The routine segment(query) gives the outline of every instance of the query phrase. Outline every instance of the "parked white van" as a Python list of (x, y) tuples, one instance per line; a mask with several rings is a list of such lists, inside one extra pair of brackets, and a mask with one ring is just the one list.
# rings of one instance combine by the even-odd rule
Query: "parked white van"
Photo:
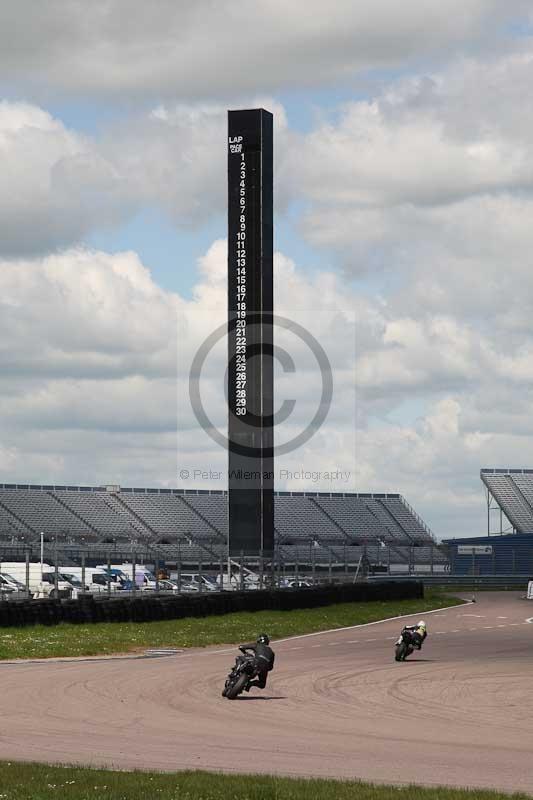
[[(57, 592), (55, 585), (55, 574), (54, 567), (43, 562), (41, 574), (41, 563), (29, 563), (29, 588), (34, 597), (41, 598), (46, 597), (75, 598), (78, 593), (76, 588), (69, 582), (65, 580), (58, 574), (58, 579)], [(2, 570), (24, 585), (26, 585), (26, 562), (1, 562)]]
[[(89, 567), (85, 566), (85, 590), (91, 593), (101, 593), (107, 591), (108, 585), (107, 571), (99, 567)], [(82, 567), (65, 566), (59, 568), (61, 575), (68, 581), (81, 590), (82, 586)], [(120, 584), (112, 578), (109, 581), (109, 591), (114, 592), (121, 589)]]
[[(156, 582), (155, 575), (148, 569), (144, 565), (136, 564), (135, 571), (135, 579), (136, 587), (140, 589), (150, 589), (155, 590), (156, 586)], [(111, 570), (120, 570), (131, 582), (133, 579), (133, 567), (132, 563), (124, 563), (120, 564), (111, 564)]]

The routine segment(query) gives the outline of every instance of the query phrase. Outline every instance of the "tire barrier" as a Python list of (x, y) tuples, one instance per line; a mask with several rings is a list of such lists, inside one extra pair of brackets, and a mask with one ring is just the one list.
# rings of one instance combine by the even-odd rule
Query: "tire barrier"
[(141, 622), (221, 615), (239, 611), (288, 610), (317, 607), (346, 602), (387, 601), (423, 598), (423, 582), (372, 581), (371, 583), (347, 584), (291, 589), (170, 595), (155, 595), (148, 597), (102, 597), (86, 595), (74, 600), (45, 599), (16, 602), (0, 601), (0, 627), (16, 627), (40, 624), (51, 626), (62, 622), (77, 624), (104, 622)]

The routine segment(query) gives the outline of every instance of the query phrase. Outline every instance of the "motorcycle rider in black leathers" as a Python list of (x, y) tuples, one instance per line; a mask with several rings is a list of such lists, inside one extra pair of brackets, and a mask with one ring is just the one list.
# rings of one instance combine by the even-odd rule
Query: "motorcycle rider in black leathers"
[(275, 655), (273, 651), (269, 646), (269, 637), (265, 634), (261, 634), (257, 639), (256, 643), (250, 643), (239, 646), (239, 650), (244, 653), (248, 651), (254, 652), (255, 660), (255, 667), (257, 674), (257, 679), (249, 682), (245, 688), (246, 691), (255, 686), (262, 689), (266, 686), (268, 672), (272, 670), (274, 665)]

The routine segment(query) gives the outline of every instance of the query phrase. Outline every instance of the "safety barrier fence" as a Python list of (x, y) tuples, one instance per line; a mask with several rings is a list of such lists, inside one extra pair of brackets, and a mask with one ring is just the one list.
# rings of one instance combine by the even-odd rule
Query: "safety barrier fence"
[[(444, 575), (420, 575), (415, 578), (409, 575), (390, 577), (393, 582), (408, 584), (412, 582), (422, 582), (424, 586), (440, 586), (452, 589), (463, 588), (467, 590), (526, 590), (529, 578), (523, 574), (508, 574), (479, 576), (442, 574)], [(369, 576), (368, 581), (372, 584), (376, 579)]]

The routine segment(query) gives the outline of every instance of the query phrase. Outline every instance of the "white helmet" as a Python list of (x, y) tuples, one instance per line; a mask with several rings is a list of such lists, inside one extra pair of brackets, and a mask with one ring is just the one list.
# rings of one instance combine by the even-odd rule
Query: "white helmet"
[(425, 621), (421, 620), (416, 627), (426, 629), (426, 625)]

